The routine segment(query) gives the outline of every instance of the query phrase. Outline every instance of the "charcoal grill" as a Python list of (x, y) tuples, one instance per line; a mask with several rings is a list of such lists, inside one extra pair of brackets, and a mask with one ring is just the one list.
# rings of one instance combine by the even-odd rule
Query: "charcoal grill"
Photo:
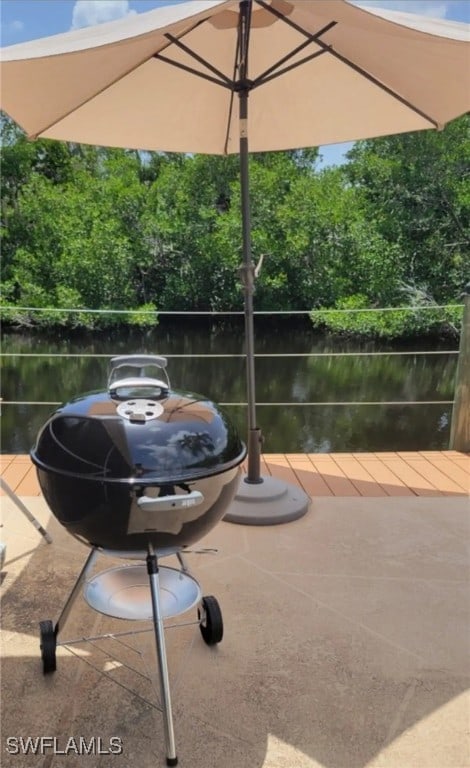
[[(90, 548), (90, 553), (57, 621), (40, 621), (40, 643), (44, 675), (56, 671), (56, 646), (71, 644), (58, 639), (74, 602), (81, 591), (91, 608), (106, 615), (127, 620), (152, 620), (156, 641), (167, 765), (177, 765), (163, 620), (183, 613), (197, 605), (198, 622), (204, 642), (213, 646), (223, 639), (223, 622), (220, 607), (214, 595), (201, 597), (201, 588), (186, 564), (185, 551), (221, 520), (235, 495), (246, 450), (226, 414), (214, 402), (191, 392), (172, 391), (164, 357), (149, 355), (119, 356), (111, 359), (107, 389), (84, 394), (61, 406), (43, 425), (31, 454), (42, 491), (54, 516), (76, 538)], [(132, 560), (131, 564), (120, 565), (90, 576), (99, 554)], [(159, 560), (175, 554), (180, 568), (161, 567)]]

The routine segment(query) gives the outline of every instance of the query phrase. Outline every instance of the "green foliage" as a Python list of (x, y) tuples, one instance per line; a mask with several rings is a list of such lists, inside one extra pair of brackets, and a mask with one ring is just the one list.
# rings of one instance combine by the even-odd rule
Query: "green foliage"
[(155, 308), (151, 303), (142, 305), (127, 315), (127, 323), (132, 326), (143, 327), (155, 327), (158, 323), (158, 316)]
[(444, 131), (423, 131), (358, 142), (349, 153), (349, 162), (344, 168), (345, 176), (359, 194), (358, 199), (365, 214), (376, 223), (379, 232), (388, 242), (396, 244), (403, 255), (400, 264), (402, 279), (426, 289), (439, 304), (458, 296), (469, 276), (470, 256), (470, 116), (466, 115), (448, 124)]
[[(138, 244), (135, 234), (139, 224), (144, 190), (138, 179), (138, 161), (127, 153), (115, 151), (100, 157), (99, 153), (79, 153), (63, 144), (46, 142), (47, 152), (37, 150), (37, 168), (22, 185), (13, 205), (6, 207), (2, 265), (3, 303), (23, 307), (50, 308), (50, 311), (3, 312), (3, 318), (17, 324), (95, 328), (123, 322), (123, 316), (68, 311), (72, 309), (126, 310), (136, 306), (136, 313), (129, 317), (131, 323), (154, 324), (155, 318), (145, 318), (139, 311), (143, 303), (134, 262)], [(60, 155), (67, 155), (67, 162), (58, 165), (63, 169), (75, 166), (72, 176), (56, 170), (49, 172)], [(8, 147), (3, 147), (3, 155), (9, 158)], [(13, 149), (25, 142), (21, 136)]]
[[(1, 155), (2, 319), (11, 324), (94, 328), (118, 324), (155, 324), (157, 310), (240, 310), (244, 304), (239, 271), (243, 259), (239, 158), (148, 153), (40, 140), (30, 143), (8, 117), (1, 118)], [(316, 148), (283, 152), (257, 153), (250, 157), (251, 245), (254, 263), (263, 255), (263, 267), (256, 281), (255, 310), (282, 310), (415, 305), (425, 295), (427, 304), (456, 302), (469, 275), (470, 187), (470, 117), (464, 116), (440, 132), (427, 131), (356, 143), (344, 167), (318, 171)], [(348, 315), (314, 314), (314, 321), (337, 331), (389, 336), (427, 331), (454, 322), (450, 316), (435, 318), (429, 308), (419, 313), (405, 313)], [(44, 310), (40, 312), (12, 308), (29, 307)]]
[(313, 310), (310, 316), (314, 326), (341, 335), (389, 339), (410, 336), (433, 334), (458, 330), (461, 326), (463, 311), (462, 305), (451, 306), (444, 308), (434, 308), (424, 305), (414, 309), (370, 309), (368, 297), (357, 293), (344, 299), (339, 300), (333, 310)]

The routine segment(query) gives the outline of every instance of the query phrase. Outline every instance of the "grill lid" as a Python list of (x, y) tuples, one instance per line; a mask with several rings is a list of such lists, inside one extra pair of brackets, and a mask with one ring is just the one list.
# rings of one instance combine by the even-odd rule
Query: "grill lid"
[[(140, 355), (112, 358), (107, 390), (87, 393), (60, 407), (49, 419), (40, 432), (31, 455), (33, 462), (42, 469), (56, 473), (100, 481), (164, 484), (179, 481), (187, 481), (220, 473), (241, 463), (247, 453), (227, 415), (213, 402), (201, 396), (189, 392), (173, 391), (165, 371), (166, 358)], [(165, 375), (165, 380), (148, 377), (145, 372), (149, 366), (157, 366)], [(140, 369), (140, 376), (121, 377), (121, 369), (129, 366)]]

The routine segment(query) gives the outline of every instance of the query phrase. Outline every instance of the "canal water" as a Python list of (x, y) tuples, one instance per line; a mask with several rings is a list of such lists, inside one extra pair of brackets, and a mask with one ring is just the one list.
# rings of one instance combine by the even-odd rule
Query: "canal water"
[[(448, 448), (452, 405), (440, 402), (436, 404), (411, 404), (432, 401), (452, 401), (457, 361), (458, 340), (432, 341), (419, 339), (398, 344), (345, 340), (322, 335), (312, 329), (307, 319), (274, 321), (255, 317), (255, 332), (257, 415), (258, 424), (264, 434), (264, 452), (313, 452), (423, 450), (444, 450)], [(56, 332), (49, 334), (4, 331), (2, 342), (2, 392), (1, 453), (28, 453), (41, 426), (56, 406), (41, 403), (64, 402), (82, 393), (106, 388), (108, 359), (113, 355), (142, 353), (168, 356), (168, 370), (173, 388), (202, 394), (224, 406), (245, 438), (247, 427), (246, 390), (243, 317), (230, 318), (230, 322), (216, 322), (207, 318), (187, 320), (164, 317), (153, 330), (117, 330), (95, 333)]]

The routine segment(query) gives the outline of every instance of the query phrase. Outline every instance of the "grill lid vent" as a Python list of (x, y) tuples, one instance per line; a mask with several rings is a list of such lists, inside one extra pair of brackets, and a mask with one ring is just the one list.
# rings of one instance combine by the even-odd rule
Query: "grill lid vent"
[(117, 413), (122, 417), (134, 423), (145, 423), (150, 420), (158, 418), (164, 411), (163, 407), (160, 403), (148, 399), (137, 398), (121, 402), (117, 407)]

